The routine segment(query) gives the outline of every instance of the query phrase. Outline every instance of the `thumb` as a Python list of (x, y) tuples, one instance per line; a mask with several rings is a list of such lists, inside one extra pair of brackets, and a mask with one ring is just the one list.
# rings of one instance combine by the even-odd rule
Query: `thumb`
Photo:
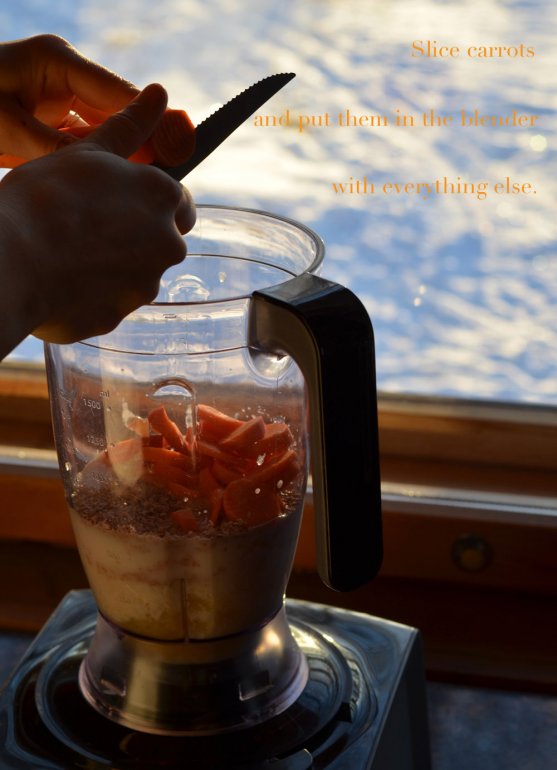
[(86, 141), (114, 154), (127, 158), (137, 151), (150, 137), (165, 111), (167, 103), (167, 94), (164, 88), (158, 84), (151, 84), (141, 91), (135, 99), (119, 112), (111, 116), (88, 136)]

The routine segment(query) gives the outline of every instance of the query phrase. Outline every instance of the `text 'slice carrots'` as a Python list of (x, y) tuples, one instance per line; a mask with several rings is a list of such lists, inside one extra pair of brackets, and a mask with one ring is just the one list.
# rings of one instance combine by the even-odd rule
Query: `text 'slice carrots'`
[[(162, 406), (150, 411), (146, 421), (134, 417), (127, 426), (138, 434), (136, 438), (126, 439), (115, 445), (107, 454), (108, 463), (115, 467), (119, 464), (137, 461), (140, 453), (144, 471), (142, 479), (161, 486), (185, 502), (196, 501), (196, 510), (186, 506), (171, 513), (172, 520), (187, 532), (197, 532), (205, 528), (198, 509), (205, 509), (205, 520), (216, 526), (223, 519), (255, 526), (279, 516), (283, 509), (280, 491), (296, 478), (301, 470), (298, 454), (293, 448), (293, 436), (286, 423), (265, 423), (261, 417), (244, 420), (231, 417), (210, 406), (201, 404), (197, 409), (198, 427), (196, 440), (187, 439)], [(145, 436), (146, 423), (155, 433)]]

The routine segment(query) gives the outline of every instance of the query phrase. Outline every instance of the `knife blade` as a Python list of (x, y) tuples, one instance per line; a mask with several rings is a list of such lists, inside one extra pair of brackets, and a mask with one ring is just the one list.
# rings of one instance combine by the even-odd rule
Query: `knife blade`
[(157, 166), (179, 182), (209, 155), (234, 131), (251, 115), (291, 80), (295, 77), (295, 73), (281, 73), (266, 77), (249, 87), (226, 103), (199, 124), (195, 130), (195, 148), (193, 153), (187, 161), (179, 166), (171, 167)]

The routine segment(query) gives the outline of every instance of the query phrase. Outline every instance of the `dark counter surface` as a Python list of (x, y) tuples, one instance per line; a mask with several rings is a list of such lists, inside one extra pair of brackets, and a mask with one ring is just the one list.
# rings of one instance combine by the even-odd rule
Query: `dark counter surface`
[[(429, 682), (427, 686), (433, 765), (434, 770), (557, 770), (557, 697), (468, 687), (443, 683)], [(33, 637), (27, 634), (0, 632), (0, 686), (17, 664)]]

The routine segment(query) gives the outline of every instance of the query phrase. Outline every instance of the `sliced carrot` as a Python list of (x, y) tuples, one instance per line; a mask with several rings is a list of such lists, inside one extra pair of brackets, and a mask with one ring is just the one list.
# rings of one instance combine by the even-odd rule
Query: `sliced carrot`
[(243, 475), (238, 466), (234, 466), (226, 463), (221, 460), (216, 460), (212, 463), (211, 470), (213, 475), (222, 486), (226, 486), (233, 481), (235, 481)]
[(176, 424), (169, 418), (165, 408), (162, 406), (151, 411), (147, 417), (152, 428), (163, 436), (172, 448), (177, 451), (181, 452), (186, 450), (186, 442), (184, 436)]
[(189, 474), (180, 468), (171, 465), (158, 463), (151, 463), (148, 468), (145, 475), (160, 479), (177, 483), (191, 490), (195, 485), (195, 479)]
[(159, 164), (167, 166), (176, 166), (185, 162), (192, 154), (195, 148), (196, 133), (194, 125), (184, 110), (167, 109), (158, 124), (150, 140), (154, 156)]
[(228, 436), (219, 443), (219, 447), (228, 452), (235, 452), (241, 454), (245, 454), (252, 446), (256, 442), (261, 440), (265, 434), (265, 424), (261, 416), (260, 416), (244, 422), (238, 427)]
[(224, 462), (230, 460), (230, 455), (225, 452), (214, 444), (204, 440), (198, 440), (195, 445), (197, 454), (202, 457), (210, 458), (216, 460), (220, 460)]
[(164, 437), (160, 434), (150, 434), (148, 437), (143, 439), (143, 447), (164, 448), (168, 448), (168, 443), (164, 441)]
[(182, 528), (185, 532), (199, 532), (199, 527), (198, 520), (190, 509), (180, 509), (172, 512), (170, 515), (172, 521)]
[(294, 480), (301, 471), (301, 465), (299, 459), (295, 450), (291, 449), (260, 467), (249, 476), (250, 481), (256, 484), (268, 484), (278, 485), (281, 481), (284, 486)]
[(197, 408), (197, 415), (199, 423), (199, 434), (202, 438), (211, 442), (218, 442), (229, 435), (237, 428), (243, 424), (243, 421), (237, 419), (229, 416), (213, 407), (203, 404), (199, 404)]
[(219, 522), (220, 516), (222, 509), (225, 490), (221, 487), (215, 487), (209, 494), (209, 520), (215, 527)]
[(243, 453), (246, 457), (254, 458), (267, 455), (275, 455), (284, 452), (290, 447), (293, 442), (293, 436), (288, 425), (282, 422), (274, 423), (265, 424), (264, 433), (263, 437), (250, 446), (246, 446)]
[(203, 495), (209, 496), (213, 491), (221, 486), (209, 468), (207, 467), (200, 470), (198, 477), (199, 492)]
[(209, 513), (209, 519), (213, 525), (217, 524), (221, 514), (224, 490), (208, 467), (202, 469), (199, 473), (199, 491), (201, 496), (207, 498)]
[[(177, 498), (195, 500), (196, 510), (181, 508), (171, 513), (173, 520), (187, 532), (198, 532), (210, 522), (217, 527), (223, 515), (227, 520), (242, 522), (248, 526), (255, 526), (271, 520), (282, 513), (283, 505), (280, 490), (295, 479), (302, 471), (301, 456), (292, 448), (293, 436), (285, 422), (266, 424), (261, 416), (244, 421), (233, 418), (202, 403), (198, 408), (198, 437), (189, 427), (185, 437), (162, 405), (151, 411), (146, 422), (140, 418), (132, 418), (127, 426), (138, 435), (119, 442), (104, 452), (84, 469), (92, 481), (113, 469), (116, 476), (126, 484), (131, 484), (140, 479), (165, 489)], [(145, 436), (145, 425), (157, 433)], [(205, 508), (204, 518), (198, 514)]]
[(280, 515), (282, 508), (280, 497), (271, 486), (259, 486), (250, 479), (239, 479), (229, 484), (224, 493), (223, 502), (223, 508), (226, 518), (231, 521), (240, 521), (250, 526), (255, 526), (271, 520)]
[(184, 499), (182, 500), (191, 499), (196, 499), (199, 495), (198, 491), (184, 486), (178, 483), (171, 481), (166, 481), (165, 486), (168, 490), (177, 497)]
[(195, 469), (193, 461), (189, 456), (175, 450), (162, 447), (144, 446), (142, 449), (144, 463), (154, 463), (172, 466), (180, 468), (185, 471), (190, 473), (194, 473)]

